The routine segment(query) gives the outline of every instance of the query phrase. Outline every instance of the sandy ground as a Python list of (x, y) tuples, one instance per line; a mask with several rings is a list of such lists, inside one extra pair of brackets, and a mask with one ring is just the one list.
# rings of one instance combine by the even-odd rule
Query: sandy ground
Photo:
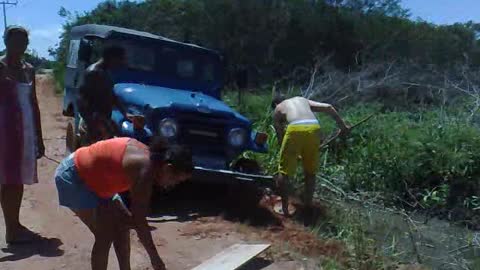
[[(21, 213), (21, 222), (32, 230), (40, 234), (44, 239), (35, 243), (13, 247), (7, 247), (4, 241), (4, 230), (3, 217), (0, 217), (0, 270), (23, 270), (27, 269), (44, 270), (66, 269), (75, 270), (85, 270), (90, 269), (89, 262), (90, 253), (93, 242), (93, 237), (84, 225), (79, 222), (69, 210), (59, 207), (53, 177), (57, 164), (42, 157), (38, 164), (39, 184), (26, 187)], [(292, 236), (278, 231), (265, 237), (263, 230), (257, 228), (251, 229), (247, 226), (224, 221), (220, 218), (211, 217), (198, 220), (179, 220), (173, 215), (170, 221), (165, 221), (165, 215), (163, 220), (158, 219), (151, 223), (155, 240), (168, 268), (172, 270), (190, 269), (233, 244), (244, 242), (257, 242), (268, 243), (277, 239), (274, 235), (283, 235), (275, 247), (275, 252), (285, 255), (281, 248), (283, 242)], [(59, 160), (63, 158), (65, 150), (64, 144), (65, 128), (67, 119), (61, 115), (61, 98), (55, 96), (51, 79), (44, 75), (37, 78), (37, 94), (39, 99), (42, 116), (42, 125), (46, 148), (46, 153), (49, 157)], [(288, 261), (288, 256), (278, 257), (268, 256), (259, 259), (244, 269), (318, 269), (312, 266), (302, 267), (304, 263)], [(132, 268), (140, 270), (151, 269), (146, 255), (133, 232), (132, 257)], [(118, 269), (114, 253), (112, 248), (110, 255), (109, 269)], [(331, 250), (331, 243), (319, 248)], [(334, 246), (333, 250), (337, 252), (340, 247)], [(299, 233), (294, 233), (295, 238)]]

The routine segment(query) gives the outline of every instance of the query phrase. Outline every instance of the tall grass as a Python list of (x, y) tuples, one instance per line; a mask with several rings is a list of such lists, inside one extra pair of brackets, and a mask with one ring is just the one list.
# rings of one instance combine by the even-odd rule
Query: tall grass
[(56, 83), (55, 88), (56, 86), (55, 91), (57, 94), (61, 94), (63, 93), (65, 84), (64, 81), (66, 69), (62, 61), (55, 61), (53, 65), (53, 73), (55, 80)]
[[(369, 191), (382, 192), (386, 198), (402, 198), (408, 201), (421, 201), (424, 207), (454, 206), (480, 201), (474, 197), (479, 190), (480, 164), (480, 130), (469, 122), (467, 113), (460, 107), (442, 108), (438, 107), (384, 112), (380, 104), (360, 104), (344, 109), (340, 112), (347, 122), (354, 124), (372, 113), (377, 113), (374, 118), (353, 130), (346, 140), (339, 140), (322, 151), (321, 168), (319, 175), (327, 179), (336, 186), (347, 191)], [(257, 159), (268, 173), (275, 173), (277, 168), (277, 159), (279, 147), (272, 124), (271, 93), (260, 94), (243, 93), (243, 103), (239, 104), (231, 92), (227, 92), (225, 100), (255, 122), (254, 127), (269, 134), (269, 154), (244, 153), (245, 156)], [(325, 115), (319, 114), (324, 138), (335, 130), (335, 123)], [(469, 207), (479, 207), (478, 203)]]

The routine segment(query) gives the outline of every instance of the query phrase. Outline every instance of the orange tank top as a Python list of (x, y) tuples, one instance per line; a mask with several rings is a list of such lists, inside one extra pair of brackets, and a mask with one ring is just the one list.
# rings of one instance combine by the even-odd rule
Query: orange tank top
[(75, 153), (74, 160), (76, 168), (80, 177), (85, 183), (88, 188), (102, 198), (112, 198), (115, 194), (127, 191), (130, 189), (132, 183), (123, 169), (123, 159), (127, 145), (132, 139), (136, 144), (141, 145), (147, 149), (145, 145), (130, 138), (116, 138), (98, 142), (89, 146), (80, 148)]

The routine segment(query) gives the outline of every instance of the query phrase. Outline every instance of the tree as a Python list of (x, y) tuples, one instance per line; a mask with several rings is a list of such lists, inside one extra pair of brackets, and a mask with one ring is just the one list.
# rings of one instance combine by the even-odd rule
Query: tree
[(83, 14), (73, 14), (64, 8), (60, 9), (59, 14), (65, 19), (64, 30), (58, 47), (53, 53), (60, 62), (65, 61), (65, 53), (68, 43), (68, 33), (73, 26), (88, 23), (105, 24), (136, 29), (168, 37), (174, 39), (198, 44), (221, 51), (227, 59), (227, 74), (235, 74), (240, 69), (254, 70), (263, 80), (268, 81), (285, 75), (298, 66), (312, 66), (317, 57), (330, 55), (337, 68), (348, 70), (354, 69), (370, 62), (399, 60), (406, 61), (414, 61), (424, 64), (433, 64), (445, 68), (450, 64), (468, 59), (472, 65), (480, 65), (480, 52), (478, 40), (480, 26), (472, 22), (447, 26), (437, 26), (426, 22), (410, 20), (408, 10), (401, 7), (400, 0), (148, 0), (140, 2), (111, 0), (100, 3), (95, 9)]

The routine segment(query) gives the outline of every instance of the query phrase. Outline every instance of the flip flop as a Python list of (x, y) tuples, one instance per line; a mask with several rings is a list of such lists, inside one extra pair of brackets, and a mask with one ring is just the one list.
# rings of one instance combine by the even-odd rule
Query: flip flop
[(17, 237), (13, 240), (6, 240), (7, 245), (18, 245), (27, 244), (38, 241), (42, 239), (42, 237), (36, 233), (33, 232), (27, 229), (20, 233), (18, 237)]
[[(284, 215), (282, 207), (281, 199), (280, 201), (278, 201), (274, 204), (273, 209), (274, 212), (281, 215)], [(295, 206), (291, 203), (289, 203), (288, 208), (289, 212), (289, 216), (293, 216), (296, 212), (297, 210)]]

